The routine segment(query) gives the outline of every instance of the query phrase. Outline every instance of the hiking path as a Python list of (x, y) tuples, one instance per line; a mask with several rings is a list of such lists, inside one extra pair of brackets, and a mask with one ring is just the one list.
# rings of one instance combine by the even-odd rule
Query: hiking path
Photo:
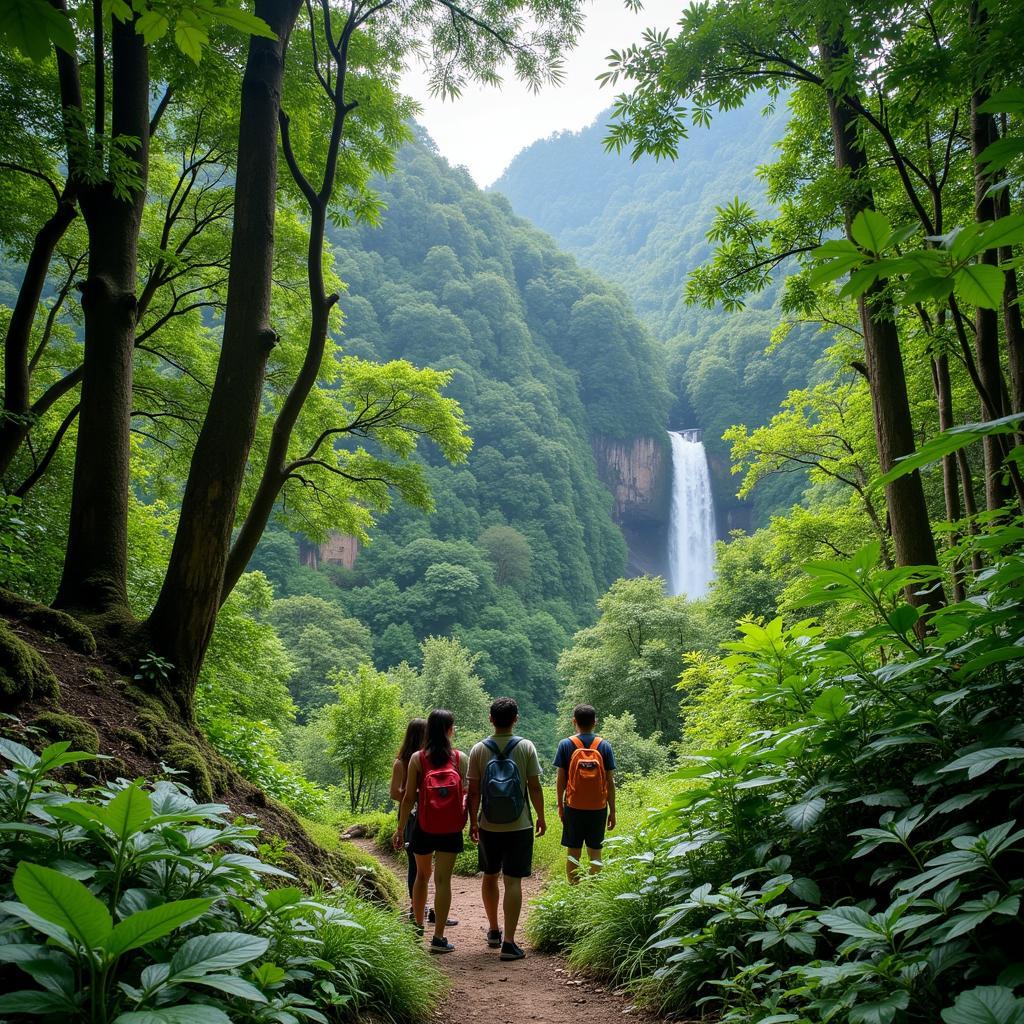
[[(655, 1019), (630, 1003), (623, 995), (594, 980), (572, 972), (562, 957), (532, 950), (526, 940), (524, 926), (531, 898), (539, 892), (543, 880), (536, 875), (523, 881), (524, 913), (516, 939), (528, 952), (524, 961), (501, 962), (497, 950), (488, 949), (485, 938), (488, 925), (480, 897), (480, 877), (453, 876), (451, 916), (461, 923), (446, 930), (446, 937), (456, 946), (454, 952), (434, 957), (452, 985), (430, 1024), (520, 1024), (530, 1021), (546, 1024), (651, 1024)], [(370, 839), (353, 839), (354, 844), (388, 866), (404, 881), (406, 865), (396, 856), (381, 852)], [(433, 903), (433, 884), (427, 906)]]

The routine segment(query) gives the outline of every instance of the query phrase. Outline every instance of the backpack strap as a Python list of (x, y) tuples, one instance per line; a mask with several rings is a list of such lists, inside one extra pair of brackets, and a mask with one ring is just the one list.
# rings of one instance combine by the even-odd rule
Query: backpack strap
[(577, 750), (581, 750), (586, 749), (586, 746), (579, 737), (577, 734), (569, 738), (571, 743)]
[(602, 737), (595, 735), (595, 736), (590, 746), (593, 750), (597, 751), (601, 743), (603, 742)]
[(503, 752), (494, 739), (489, 737), (482, 741), (484, 746), (496, 756), (504, 758), (508, 758), (515, 747), (522, 741), (522, 737), (512, 736)]

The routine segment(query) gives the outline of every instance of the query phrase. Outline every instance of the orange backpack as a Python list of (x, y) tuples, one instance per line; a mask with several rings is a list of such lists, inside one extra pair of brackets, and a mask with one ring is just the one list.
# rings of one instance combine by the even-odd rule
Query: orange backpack
[(597, 748), (603, 740), (596, 735), (590, 744), (585, 744), (577, 735), (570, 738), (575, 748), (569, 761), (566, 797), (567, 806), (577, 810), (600, 810), (606, 806), (608, 793), (605, 767), (603, 757)]

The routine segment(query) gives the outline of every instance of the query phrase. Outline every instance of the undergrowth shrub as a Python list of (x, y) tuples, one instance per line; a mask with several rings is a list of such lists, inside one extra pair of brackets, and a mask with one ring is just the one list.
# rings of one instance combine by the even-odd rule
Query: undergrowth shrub
[[(633, 990), (660, 1011), (683, 1015), (696, 1011), (736, 1024), (836, 1021), (851, 1024), (975, 1024), (1024, 1020), (1024, 968), (1019, 961), (1024, 863), (1024, 720), (1024, 592), (1023, 521), (1002, 521), (964, 544), (954, 555), (969, 565), (972, 545), (986, 560), (965, 601), (948, 605), (921, 622), (919, 608), (906, 602), (905, 589), (934, 586), (934, 569), (877, 569), (878, 549), (870, 546), (848, 561), (811, 563), (804, 599), (809, 607), (837, 601), (861, 627), (830, 635), (811, 620), (790, 624), (745, 622), (721, 661), (731, 701), (750, 707), (733, 719), (762, 723), (741, 739), (717, 747), (691, 748), (677, 775), (677, 792), (654, 819), (673, 833), (653, 843), (650, 871), (629, 873), (628, 858), (610, 861), (605, 874), (570, 893), (559, 883), (535, 907), (529, 930), (541, 943), (568, 947), (571, 962), (619, 980), (630, 963)], [(635, 911), (645, 903), (657, 909), (646, 923)]]
[(440, 991), (424, 952), (410, 945), (399, 917), (377, 908), (372, 913), (348, 891), (314, 899), (291, 883), (292, 877), (274, 863), (276, 846), (258, 844), (258, 827), (231, 818), (226, 805), (196, 802), (186, 788), (173, 782), (116, 782), (78, 791), (56, 781), (53, 773), (96, 756), (70, 750), (67, 741), (52, 744), (38, 754), (12, 739), (0, 738), (0, 756), (11, 765), (0, 777), (0, 1016), (13, 1022), (32, 1018), (71, 1024), (247, 1024), (344, 1021), (365, 1009), (398, 1022), (413, 1021), (410, 996), (394, 981), (402, 1001), (392, 1003), (387, 988), (366, 986), (367, 959), (330, 956), (341, 931), (362, 934), (371, 921), (374, 942), (402, 950), (402, 958), (390, 967), (395, 980), (406, 969), (422, 989), (416, 1013)]
[(231, 720), (220, 716), (202, 720), (203, 730), (213, 747), (238, 770), (241, 775), (299, 814), (315, 820), (323, 820), (328, 812), (328, 794), (306, 778), (299, 769), (280, 759), (273, 741), (274, 730), (260, 723), (241, 719)]

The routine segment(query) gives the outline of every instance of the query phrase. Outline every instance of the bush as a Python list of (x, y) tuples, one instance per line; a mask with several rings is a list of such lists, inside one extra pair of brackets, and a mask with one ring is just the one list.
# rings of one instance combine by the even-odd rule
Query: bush
[(236, 768), (241, 775), (301, 815), (318, 820), (323, 818), (327, 810), (327, 793), (304, 777), (298, 769), (280, 759), (274, 745), (275, 731), (264, 724), (243, 720), (216, 717), (202, 722), (203, 729), (212, 746)]
[(358, 993), (353, 1008), (359, 1013), (380, 1013), (392, 1021), (413, 1024), (430, 1019), (445, 985), (444, 976), (424, 955), (421, 941), (405, 919), (359, 900), (350, 891), (339, 900), (339, 906), (359, 928), (329, 923), (317, 933), (324, 944), (324, 954), (330, 962), (355, 964)]
[(597, 880), (584, 880), (576, 894), (557, 886), (546, 893), (530, 921), (530, 931), (545, 943), (567, 946), (571, 963), (619, 981), (634, 979), (636, 990), (660, 1010), (677, 1014), (708, 1013), (725, 1022), (824, 1021), (871, 1024), (1019, 1019), (1024, 1002), (1014, 994), (1024, 977), (1016, 963), (1024, 842), (1017, 812), (1024, 794), (1024, 725), (1020, 717), (1024, 688), (1024, 559), (1018, 546), (1024, 522), (1007, 522), (978, 538), (988, 562), (967, 600), (934, 612), (922, 630), (919, 610), (905, 601), (905, 589), (931, 585), (929, 570), (875, 568), (879, 550), (871, 546), (848, 561), (812, 563), (803, 599), (810, 605), (841, 601), (849, 620), (868, 625), (830, 636), (812, 622), (740, 623), (741, 638), (724, 645), (729, 701), (750, 705), (750, 720), (768, 724), (740, 740), (716, 747), (690, 747), (689, 765), (676, 773), (677, 791), (654, 821), (674, 833), (656, 840), (632, 887), (624, 886), (628, 863), (613, 862)]
[[(368, 999), (360, 963), (330, 957), (335, 929), (360, 933), (372, 919), (377, 942), (387, 927), (385, 911), (369, 912), (348, 892), (337, 901), (309, 899), (274, 862), (274, 848), (257, 846), (258, 827), (231, 820), (226, 805), (197, 804), (185, 788), (172, 782), (119, 782), (76, 793), (52, 780), (52, 773), (95, 756), (70, 750), (67, 741), (52, 744), (37, 755), (20, 743), (0, 738), (0, 755), (13, 766), (0, 779), (0, 944), (7, 982), (20, 972), (0, 997), (0, 1017), (59, 1019), (75, 1024), (127, 1024), (144, 1020), (169, 1024), (268, 1024), (272, 1021), (326, 1020), (350, 1014)], [(397, 987), (402, 970), (410, 971), (420, 989), (421, 1004), (430, 1003), (439, 989), (424, 952), (407, 949), (391, 971)], [(386, 992), (377, 992), (372, 1005), (402, 1021), (406, 1010), (388, 1005)]]

